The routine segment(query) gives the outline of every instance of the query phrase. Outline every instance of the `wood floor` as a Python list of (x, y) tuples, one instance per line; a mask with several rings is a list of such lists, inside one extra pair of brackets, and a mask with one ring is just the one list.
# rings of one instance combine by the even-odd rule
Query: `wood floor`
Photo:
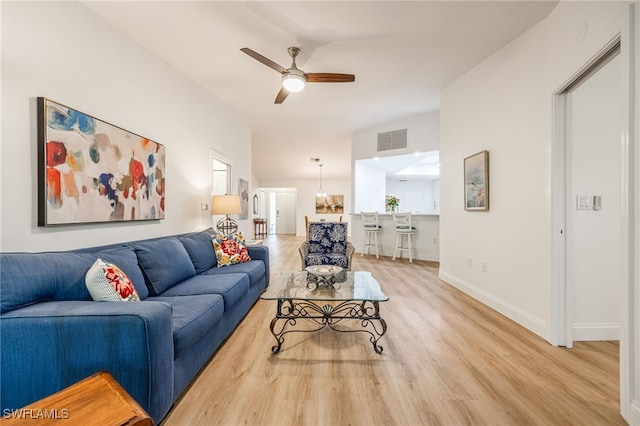
[[(275, 312), (275, 302), (260, 300), (210, 362), (165, 419), (163, 426), (187, 425), (543, 425), (626, 425), (619, 413), (619, 348), (617, 342), (578, 342), (573, 349), (553, 347), (542, 339), (438, 279), (437, 265), (429, 262), (400, 260), (355, 254), (353, 270), (370, 270), (390, 300), (381, 304), (381, 313), (389, 328), (380, 341), (385, 350), (378, 356), (364, 333), (337, 333), (327, 329), (313, 334), (288, 334), (279, 354), (273, 355), (270, 350), (275, 341), (269, 330), (269, 323)], [(297, 248), (303, 238), (270, 236), (266, 243), (270, 248), (272, 277), (284, 270), (300, 270)]]

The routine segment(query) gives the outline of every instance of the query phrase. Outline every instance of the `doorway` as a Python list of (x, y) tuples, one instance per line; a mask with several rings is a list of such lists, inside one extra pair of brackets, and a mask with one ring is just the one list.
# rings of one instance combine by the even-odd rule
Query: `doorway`
[(622, 142), (623, 114), (623, 66), (620, 53), (620, 43), (618, 38), (608, 46), (578, 75), (555, 95), (554, 189), (554, 305), (557, 310), (554, 316), (556, 345), (572, 347), (574, 341), (601, 340), (620, 340), (620, 310), (623, 288), (620, 259), (622, 255), (622, 234), (621, 230), (623, 178), (621, 171), (624, 155)]
[(571, 336), (573, 341), (610, 340), (619, 340), (620, 321), (621, 279), (619, 261), (621, 253), (620, 245), (621, 191), (620, 181), (622, 110), (622, 65), (619, 45), (604, 56), (596, 68), (566, 90), (566, 121), (567, 237), (567, 284), (571, 298), (568, 318), (571, 323)]
[(296, 234), (296, 212), (297, 196), (295, 190), (279, 188), (275, 188), (272, 190), (268, 190), (268, 196), (269, 228), (268, 230), (269, 234)]

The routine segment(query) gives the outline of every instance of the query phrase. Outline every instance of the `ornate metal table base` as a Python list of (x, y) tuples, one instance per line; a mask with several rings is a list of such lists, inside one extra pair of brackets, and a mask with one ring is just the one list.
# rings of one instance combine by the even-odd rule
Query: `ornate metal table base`
[[(326, 327), (339, 332), (361, 332), (368, 333), (375, 352), (381, 354), (384, 348), (378, 344), (379, 339), (384, 335), (387, 329), (386, 322), (379, 315), (379, 301), (344, 301), (338, 304), (334, 305), (328, 303), (321, 306), (309, 300), (287, 299), (278, 299), (276, 315), (271, 322), (270, 329), (277, 342), (272, 348), (272, 353), (278, 354), (284, 341), (284, 335), (293, 332), (311, 332), (318, 331)], [(361, 329), (340, 329), (335, 326), (345, 320), (353, 320), (360, 321)], [(313, 323), (318, 327), (309, 330), (293, 329), (299, 319), (305, 319)]]

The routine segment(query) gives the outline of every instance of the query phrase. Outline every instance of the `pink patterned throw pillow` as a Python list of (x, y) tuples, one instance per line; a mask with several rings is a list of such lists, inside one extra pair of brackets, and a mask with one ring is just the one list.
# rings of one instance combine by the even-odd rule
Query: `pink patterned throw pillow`
[(125, 273), (114, 264), (106, 262), (101, 259), (97, 259), (88, 271), (85, 277), (85, 283), (90, 294), (94, 301), (140, 301), (139, 297), (132, 283)]

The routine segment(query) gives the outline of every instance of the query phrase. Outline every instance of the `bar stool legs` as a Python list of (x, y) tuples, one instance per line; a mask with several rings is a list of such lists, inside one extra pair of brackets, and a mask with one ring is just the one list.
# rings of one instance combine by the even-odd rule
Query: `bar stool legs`
[(396, 231), (396, 241), (394, 250), (394, 254), (392, 260), (396, 260), (396, 257), (401, 257), (403, 251), (408, 252), (409, 260), (412, 264), (413, 254), (413, 248), (415, 243), (414, 238), (414, 232), (408, 232)]
[[(381, 248), (380, 243), (379, 237), (380, 229), (372, 230), (364, 229), (363, 244), (361, 252), (361, 258), (364, 254), (366, 248), (369, 255), (371, 246), (375, 246), (375, 254), (377, 259), (379, 259), (379, 248)], [(371, 241), (373, 238), (373, 244)]]
[[(361, 258), (364, 254), (365, 248), (368, 248), (368, 254), (370, 254), (370, 249), (373, 244), (375, 247), (376, 258), (379, 258), (379, 250), (381, 250), (381, 245), (379, 237), (382, 228), (379, 226), (378, 219), (378, 212), (361, 212), (362, 227), (363, 233), (363, 244), (361, 252)], [(374, 242), (372, 244), (372, 237)]]
[(410, 211), (403, 213), (393, 213), (393, 220), (396, 232), (396, 242), (394, 250), (394, 255), (392, 260), (395, 260), (398, 255), (401, 256), (403, 251), (408, 251), (409, 261), (412, 262), (413, 258), (413, 249), (415, 245), (415, 241), (414, 237), (415, 233), (415, 228), (412, 224)]

